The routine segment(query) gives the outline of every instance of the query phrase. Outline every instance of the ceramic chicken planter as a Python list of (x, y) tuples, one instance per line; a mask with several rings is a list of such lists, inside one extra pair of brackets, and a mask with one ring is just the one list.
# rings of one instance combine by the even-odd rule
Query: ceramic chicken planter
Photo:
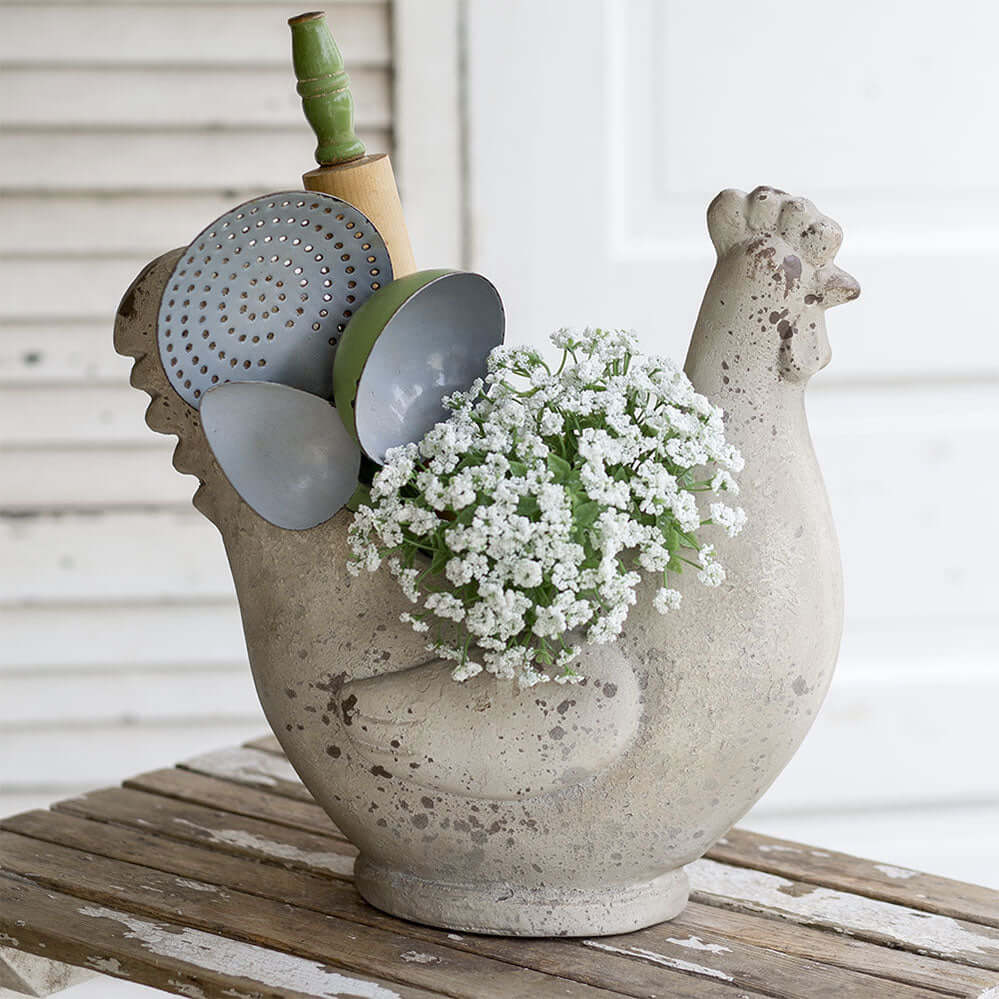
[(483, 673), (460, 685), (398, 615), (409, 606), (388, 574), (349, 576), (346, 509), (311, 530), (283, 530), (261, 519), (237, 496), (207, 448), (196, 410), (172, 388), (157, 350), (157, 315), (165, 284), (182, 250), (157, 258), (138, 276), (121, 303), (114, 332), (117, 350), (136, 359), (131, 382), (152, 397), (146, 420), (152, 429), (180, 437), (173, 464), (202, 480), (193, 503), (222, 533), (234, 579), (255, 683), (268, 720), (304, 784), (358, 849), (356, 884), (367, 901), (396, 915), (452, 929), (525, 935), (621, 933), (672, 917), (682, 909), (689, 893), (684, 870), (751, 807), (789, 761), (813, 721), (830, 681), (841, 633), (841, 574), (833, 521), (806, 423), (803, 396), (808, 379), (829, 361), (824, 311), (859, 294), (855, 281), (832, 264), (842, 232), (808, 202), (769, 187), (748, 194), (726, 190), (710, 204), (707, 224), (719, 256), (693, 334), (685, 368), (694, 385), (727, 413), (727, 436), (747, 458), (740, 499), (749, 521), (739, 538), (725, 542), (727, 583), (713, 591), (682, 577), (683, 609), (664, 618), (651, 608), (651, 588), (640, 596), (617, 643), (585, 648), (579, 670), (590, 679), (573, 688), (548, 684), (526, 690)]

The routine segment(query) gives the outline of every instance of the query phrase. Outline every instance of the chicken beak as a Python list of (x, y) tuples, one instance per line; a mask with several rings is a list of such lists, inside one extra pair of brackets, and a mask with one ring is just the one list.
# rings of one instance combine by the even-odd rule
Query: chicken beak
[(856, 299), (860, 294), (860, 286), (855, 278), (835, 265), (830, 265), (820, 271), (819, 276), (823, 299), (823, 306), (827, 308)]

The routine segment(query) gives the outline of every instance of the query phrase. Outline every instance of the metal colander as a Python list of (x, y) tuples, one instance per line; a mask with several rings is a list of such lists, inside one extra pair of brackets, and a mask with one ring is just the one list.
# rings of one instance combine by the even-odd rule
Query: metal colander
[(332, 398), (332, 364), (336, 346), (349, 318), (372, 293), (392, 280), (392, 270), (385, 244), (369, 220), (354, 207), (330, 195), (295, 191), (268, 195), (237, 206), (207, 227), (180, 258), (163, 294), (158, 318), (158, 342), (162, 363), (174, 388), (195, 409), (206, 391), (224, 382), (265, 381), (285, 384), (325, 398)]

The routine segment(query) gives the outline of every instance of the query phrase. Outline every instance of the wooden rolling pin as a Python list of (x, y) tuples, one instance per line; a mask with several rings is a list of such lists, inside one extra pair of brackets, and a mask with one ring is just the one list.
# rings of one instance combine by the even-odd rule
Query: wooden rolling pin
[(386, 244), (396, 278), (413, 272), (416, 268), (392, 167), (387, 154), (366, 155), (365, 147), (354, 132), (354, 108), (349, 81), (341, 54), (327, 26), (324, 12), (310, 12), (291, 18), (293, 65), (305, 115), (318, 139), (315, 155), (319, 166), (303, 175), (305, 189), (333, 195), (356, 207), (370, 219)]

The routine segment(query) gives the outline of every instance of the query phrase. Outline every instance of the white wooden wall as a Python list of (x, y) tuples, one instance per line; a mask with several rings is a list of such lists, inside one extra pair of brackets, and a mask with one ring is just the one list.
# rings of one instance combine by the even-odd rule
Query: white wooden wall
[[(0, 623), (0, 815), (45, 802), (72, 790), (106, 783), (265, 730), (248, 671), (232, 586), (218, 534), (189, 504), (196, 480), (176, 474), (169, 461), (174, 439), (156, 436), (143, 425), (146, 396), (128, 386), (129, 362), (113, 354), (110, 331), (117, 302), (134, 275), (152, 256), (187, 242), (211, 219), (242, 199), (269, 191), (299, 187), (315, 146), (295, 95), (287, 18), (306, 8), (286, 2), (34, 2), (0, 4)], [(359, 132), (373, 150), (389, 149), (393, 138), (391, 12), (388, 2), (326, 2), (330, 23), (346, 55), (356, 97)]]
[(559, 325), (634, 326), (648, 346), (681, 360), (714, 258), (703, 223), (706, 204), (721, 188), (771, 184), (812, 198), (847, 230), (840, 261), (864, 286), (860, 301), (828, 314), (834, 360), (810, 387), (809, 418), (838, 523), (846, 574), (847, 624), (839, 670), (826, 706), (800, 753), (747, 820), (748, 826), (999, 886), (999, 520), (995, 515), (999, 421), (999, 333), (991, 291), (999, 261), (999, 200), (996, 196), (999, 66), (993, 58), (999, 8), (970, 1), (895, 3), (788, 4), (778, 1), (692, 3), (684, 0), (468, 0), (470, 234), (473, 266), (491, 276), (505, 297), (512, 339), (538, 342)]

